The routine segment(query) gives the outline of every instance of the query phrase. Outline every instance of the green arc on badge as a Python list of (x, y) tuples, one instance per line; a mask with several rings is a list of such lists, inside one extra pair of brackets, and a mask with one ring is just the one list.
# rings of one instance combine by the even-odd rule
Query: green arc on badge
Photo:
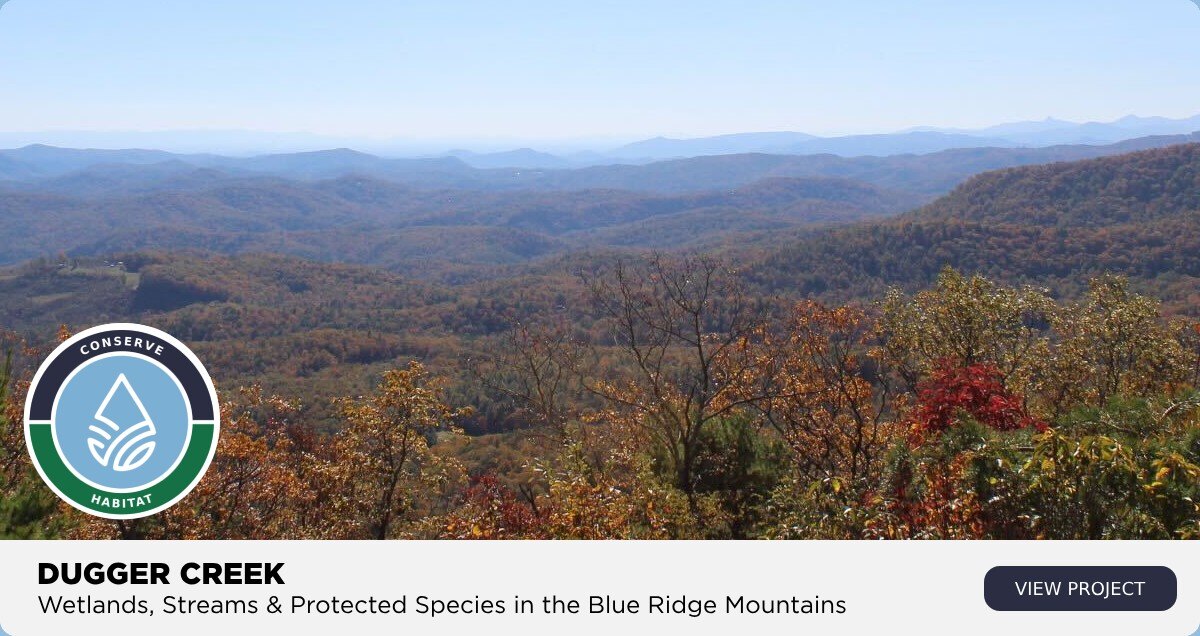
[(56, 449), (50, 423), (32, 423), (28, 426), (30, 447), (41, 470), (60, 495), (76, 506), (103, 517), (114, 518), (135, 518), (152, 514), (169, 506), (186, 493), (201, 479), (215, 441), (215, 422), (192, 423), (192, 436), (180, 462), (173, 472), (154, 486), (133, 492), (114, 492), (92, 486), (79, 479), (66, 465)]

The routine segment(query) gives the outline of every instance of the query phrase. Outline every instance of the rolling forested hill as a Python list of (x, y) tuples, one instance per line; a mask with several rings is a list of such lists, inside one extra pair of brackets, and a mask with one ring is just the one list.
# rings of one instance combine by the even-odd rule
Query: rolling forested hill
[(890, 220), (818, 233), (776, 248), (750, 268), (755, 279), (766, 288), (845, 299), (875, 296), (891, 285), (918, 287), (929, 283), (945, 265), (1007, 281), (1038, 283), (1065, 295), (1077, 294), (1089, 277), (1106, 272), (1125, 274), (1166, 300), (1176, 310), (1196, 314), (1200, 277), (1200, 143), (1086, 161), (1010, 169), (978, 175), (946, 196), (922, 208)]
[(613, 190), (489, 192), (450, 190), (419, 190), (378, 179), (351, 177), (312, 182), (260, 176), (207, 183), (199, 178), (188, 188), (129, 194), (86, 197), (37, 192), (0, 192), (0, 241), (9, 246), (0, 256), (7, 263), (63, 252), (75, 255), (93, 255), (132, 250), (199, 248), (222, 253), (275, 252), (322, 260), (354, 262), (427, 272), (436, 266), (509, 264), (577, 247), (627, 243), (643, 233), (639, 225), (652, 218), (681, 229), (654, 235), (655, 245), (666, 248), (724, 238), (745, 231), (843, 223), (898, 213), (921, 202), (921, 197), (848, 180), (829, 178), (769, 179), (735, 189), (675, 195), (646, 194)]

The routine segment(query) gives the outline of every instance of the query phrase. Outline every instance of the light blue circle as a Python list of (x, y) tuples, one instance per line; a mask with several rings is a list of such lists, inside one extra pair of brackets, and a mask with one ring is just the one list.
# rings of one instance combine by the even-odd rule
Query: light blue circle
[[(156, 482), (170, 471), (184, 452), (190, 427), (188, 407), (185, 397), (172, 375), (146, 358), (129, 354), (118, 354), (92, 361), (79, 369), (61, 388), (53, 416), (54, 435), (64, 460), (81, 477), (99, 487), (126, 490), (142, 488)], [(122, 444), (115, 444), (122, 432), (135, 427), (147, 418), (152, 422), (154, 434), (126, 449), (126, 459), (137, 456), (136, 449), (153, 440), (154, 447), (145, 462), (128, 470), (115, 470)], [(97, 452), (102, 459), (111, 447), (107, 465), (101, 464), (89, 446), (90, 438), (102, 442)], [(102, 414), (116, 425), (116, 430), (96, 416), (111, 391), (112, 396)], [(90, 428), (95, 427), (107, 433), (108, 438)], [(148, 432), (148, 428), (140, 427), (137, 434)]]

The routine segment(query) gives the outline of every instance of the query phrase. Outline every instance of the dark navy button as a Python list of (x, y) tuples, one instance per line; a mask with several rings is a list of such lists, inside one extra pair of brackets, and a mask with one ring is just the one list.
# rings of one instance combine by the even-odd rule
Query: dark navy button
[(993, 568), (986, 574), (984, 584), (985, 600), (991, 609), (999, 611), (1167, 611), (1174, 605), (1177, 599), (1177, 577), (1170, 568), (1155, 566), (1004, 566)]

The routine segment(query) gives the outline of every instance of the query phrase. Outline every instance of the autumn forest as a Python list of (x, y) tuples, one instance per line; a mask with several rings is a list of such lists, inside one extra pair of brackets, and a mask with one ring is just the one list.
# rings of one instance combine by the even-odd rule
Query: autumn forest
[[(560, 185), (600, 178), (597, 169), (548, 173), (536, 188), (496, 187), (491, 172), (447, 184), (446, 177), (346, 174), (219, 174), (212, 169), (135, 165), (0, 182), (0, 232), (15, 248), (0, 277), (0, 536), (12, 538), (498, 539), (1200, 539), (1200, 145), (1162, 139), (1080, 157), (1066, 147), (1014, 157), (996, 151), (842, 161), (820, 167), (750, 154), (627, 168), (599, 187)], [(137, 321), (177, 335), (205, 362), (221, 393), (221, 434), (217, 457), (204, 480), (183, 502), (160, 515), (134, 521), (92, 519), (59, 502), (29, 465), (22, 425), (25, 390), (39, 362), (58, 342), (94, 324)], [(743, 180), (704, 187), (713, 172)]]

